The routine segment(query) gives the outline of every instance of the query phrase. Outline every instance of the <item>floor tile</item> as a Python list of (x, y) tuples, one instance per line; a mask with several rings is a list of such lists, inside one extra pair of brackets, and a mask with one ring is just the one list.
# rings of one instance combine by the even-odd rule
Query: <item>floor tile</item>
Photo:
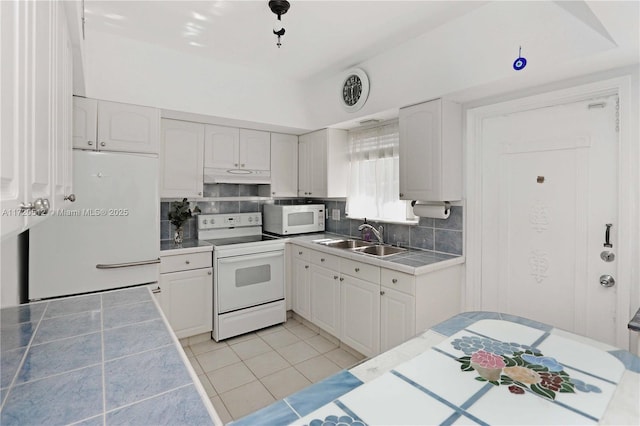
[(298, 320), (291, 318), (290, 317), (283, 325), (284, 327), (288, 329), (302, 325)]
[(23, 365), (16, 378), (16, 384), (28, 382), (53, 375), (90, 366), (102, 362), (102, 337), (100, 332), (87, 335), (74, 337), (55, 341), (31, 347), (27, 354)]
[(283, 328), (282, 330), (269, 334), (262, 336), (262, 339), (272, 347), (277, 348), (288, 346), (297, 342), (300, 341), (300, 338), (289, 331)]
[(44, 317), (45, 319), (84, 312), (95, 311), (101, 311), (101, 304), (100, 295), (90, 295), (86, 296), (74, 297), (61, 300), (56, 300), (49, 302)]
[(206, 374), (200, 374), (202, 375), (198, 375), (198, 378), (208, 396), (211, 398), (217, 395), (217, 393)]
[(325, 353), (338, 348), (338, 346), (321, 335), (317, 335), (310, 338), (304, 341), (315, 349), (320, 353)]
[(27, 346), (31, 340), (33, 334), (37, 327), (37, 323), (23, 323), (7, 326), (3, 326), (0, 330), (0, 351), (4, 352), (5, 351)]
[[(2, 352), (0, 359), (0, 388), (6, 388), (11, 384), (26, 350), (26, 347), (19, 348)], [(0, 403), (1, 405), (2, 398), (0, 398)]]
[(189, 346), (183, 346), (182, 348), (185, 353), (186, 356), (191, 358), (195, 357), (195, 355)]
[[(109, 410), (147, 398), (193, 382), (176, 348), (172, 346), (162, 348), (104, 363), (106, 409)], [(147, 366), (140, 370), (140, 365)]]
[(172, 338), (165, 326), (163, 321), (160, 319), (107, 330), (104, 331), (104, 350), (105, 360), (109, 360), (115, 358), (137, 353), (167, 345), (173, 343)]
[(276, 325), (259, 330), (255, 333), (259, 336), (262, 337), (262, 336), (277, 332), (282, 330), (285, 329), (284, 325), (282, 324), (278, 324), (280, 325)]
[(196, 358), (205, 373), (239, 362), (240, 358), (232, 351), (230, 347), (223, 347), (223, 348), (196, 356)]
[(296, 364), (303, 361), (314, 357), (320, 354), (307, 343), (301, 341), (285, 347), (279, 348), (277, 350), (288, 362), (292, 364)]
[(231, 345), (246, 341), (257, 337), (257, 334), (252, 332), (253, 333), (248, 333), (231, 338), (224, 340), (225, 344)]
[(205, 332), (207, 333), (203, 333), (187, 338), (188, 342), (189, 345), (193, 345), (204, 342), (211, 341), (215, 342), (211, 337), (211, 333), (209, 332)]
[(311, 382), (292, 366), (288, 368), (262, 378), (261, 381), (271, 394), (278, 399), (281, 399), (294, 393), (310, 385)]
[(288, 330), (300, 338), (304, 340), (314, 336), (318, 334), (318, 333), (314, 331), (303, 325), (298, 325), (300, 326), (288, 328)]
[(105, 329), (113, 328), (117, 327), (141, 322), (161, 318), (156, 306), (153, 302), (143, 302), (132, 305), (120, 305), (113, 307), (105, 307), (103, 311), (103, 324)]
[(215, 396), (210, 399), (215, 409), (223, 423), (227, 423), (233, 420), (231, 415), (224, 404), (220, 396)]
[(32, 304), (26, 304), (13, 307), (2, 308), (0, 311), (0, 325), (4, 327), (21, 323), (32, 322), (38, 322), (42, 317), (48, 303), (34, 303)]
[[(211, 423), (211, 419), (207, 410), (203, 403), (201, 398), (194, 386), (190, 385), (132, 405), (107, 413), (106, 424), (113, 425), (157, 425), (161, 424), (170, 425), (205, 425)], [(175, 410), (174, 407), (180, 407), (180, 410)]]
[(201, 375), (204, 374), (204, 370), (203, 369), (195, 357), (191, 357), (193, 358), (188, 358), (188, 359), (192, 366), (194, 370), (197, 375)]
[(102, 294), (102, 302), (104, 308), (135, 303), (146, 301), (151, 301), (151, 295), (146, 287), (139, 287), (137, 288), (133, 288), (113, 291)]
[(230, 346), (233, 351), (242, 359), (246, 359), (251, 358), (262, 353), (268, 352), (273, 349), (268, 345), (260, 338), (256, 337), (257, 338), (234, 344)]
[(34, 344), (38, 344), (59, 339), (101, 331), (101, 315), (99, 311), (93, 311), (83, 313), (43, 320), (41, 322), (33, 342)]
[(224, 393), (219, 396), (232, 417), (237, 419), (264, 407), (276, 401), (269, 391), (265, 388), (263, 384), (258, 381), (255, 381)]
[(303, 374), (306, 378), (315, 383), (340, 371), (342, 368), (324, 356), (319, 356), (296, 364), (294, 367)]
[(338, 365), (343, 368), (348, 368), (356, 364), (359, 360), (358, 358), (341, 348), (337, 348), (324, 354), (325, 356)]
[(258, 380), (249, 369), (241, 362), (238, 363), (213, 371), (207, 374), (207, 376), (218, 394), (221, 394), (245, 384)]
[(223, 348), (229, 346), (224, 342), (217, 342), (211, 339), (210, 340), (194, 344), (190, 344), (189, 347), (195, 356), (207, 352)]
[[(95, 366), (55, 376), (13, 387), (0, 414), (0, 424), (4, 425), (15, 424), (23, 425), (30, 424), (36, 425), (65, 424), (76, 422), (97, 415), (103, 411), (102, 375), (102, 366)], [(73, 410), (68, 410), (68, 403), (73, 400)]]
[(265, 376), (289, 367), (291, 365), (280, 355), (274, 350), (244, 361), (248, 368), (253, 372), (256, 377), (261, 378)]

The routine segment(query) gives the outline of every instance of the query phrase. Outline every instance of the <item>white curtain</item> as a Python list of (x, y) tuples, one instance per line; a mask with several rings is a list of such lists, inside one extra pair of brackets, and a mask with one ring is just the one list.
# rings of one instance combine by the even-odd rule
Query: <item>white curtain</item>
[(347, 212), (350, 217), (394, 221), (403, 221), (407, 219), (407, 202), (399, 200), (399, 137), (398, 122), (394, 121), (377, 127), (361, 130), (357, 129), (349, 132), (350, 173), (349, 178), (347, 202)]

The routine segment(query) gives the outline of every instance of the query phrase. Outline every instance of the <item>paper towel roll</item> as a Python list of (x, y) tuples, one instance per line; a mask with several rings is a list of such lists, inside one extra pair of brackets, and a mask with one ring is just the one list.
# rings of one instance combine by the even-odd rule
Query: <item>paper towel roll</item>
[(428, 204), (416, 203), (413, 207), (413, 211), (416, 216), (422, 217), (426, 217), (442, 219), (448, 219), (450, 212), (450, 206), (446, 206), (442, 204)]

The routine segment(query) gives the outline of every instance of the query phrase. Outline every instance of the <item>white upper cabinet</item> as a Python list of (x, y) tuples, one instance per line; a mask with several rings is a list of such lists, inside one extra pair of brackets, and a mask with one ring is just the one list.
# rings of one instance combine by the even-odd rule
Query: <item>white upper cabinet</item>
[(159, 153), (159, 110), (155, 108), (112, 102), (74, 97), (74, 118), (73, 133), (74, 148), (141, 153)]
[(206, 125), (205, 148), (205, 157), (204, 164), (205, 168), (228, 169), (265, 170), (270, 170), (270, 136), (268, 132), (213, 125)]
[(160, 196), (166, 198), (180, 197), (199, 198), (203, 196), (203, 161), (205, 124), (166, 119), (162, 119), (161, 126), (161, 149), (160, 153), (161, 173)]
[(400, 137), (399, 161), (400, 167), (400, 199), (426, 201), (447, 201), (460, 200), (462, 196), (462, 118), (460, 105), (443, 99), (437, 99), (432, 101), (400, 109), (399, 119)]
[(0, 67), (1, 119), (1, 167), (0, 202), (3, 213), (0, 227), (2, 238), (19, 233), (46, 218), (49, 211), (54, 208), (61, 208), (64, 201), (64, 193), (71, 190), (71, 166), (69, 145), (70, 135), (69, 125), (71, 89), (71, 56), (66, 16), (60, 2), (13, 2), (0, 2), (0, 16), (2, 29)]
[(298, 193), (298, 137), (294, 135), (271, 133), (271, 196), (276, 197), (296, 197)]
[(345, 197), (347, 192), (348, 158), (347, 132), (339, 129), (323, 129), (299, 137), (299, 143), (298, 196), (316, 198)]

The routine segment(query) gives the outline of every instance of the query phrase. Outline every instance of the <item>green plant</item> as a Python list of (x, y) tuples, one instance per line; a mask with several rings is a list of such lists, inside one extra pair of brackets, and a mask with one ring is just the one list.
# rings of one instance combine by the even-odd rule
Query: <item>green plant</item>
[(189, 204), (186, 197), (181, 201), (175, 201), (171, 203), (171, 208), (168, 214), (168, 219), (176, 228), (180, 228), (186, 220), (192, 216), (191, 211), (189, 208)]

